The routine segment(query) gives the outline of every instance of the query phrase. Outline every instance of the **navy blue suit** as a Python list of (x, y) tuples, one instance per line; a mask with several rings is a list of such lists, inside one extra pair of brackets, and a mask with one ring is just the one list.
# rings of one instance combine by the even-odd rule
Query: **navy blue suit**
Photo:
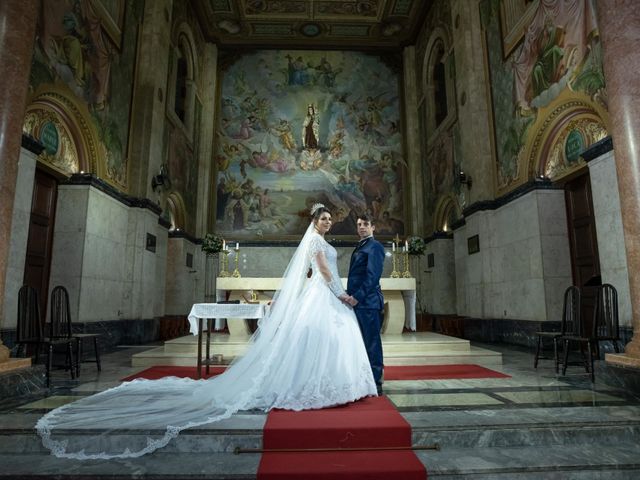
[(381, 386), (383, 371), (383, 354), (380, 333), (383, 316), (384, 301), (379, 282), (382, 274), (385, 253), (383, 245), (371, 237), (361, 241), (352, 254), (348, 277), (347, 293), (355, 298), (358, 302), (354, 309), (362, 334), (376, 384)]

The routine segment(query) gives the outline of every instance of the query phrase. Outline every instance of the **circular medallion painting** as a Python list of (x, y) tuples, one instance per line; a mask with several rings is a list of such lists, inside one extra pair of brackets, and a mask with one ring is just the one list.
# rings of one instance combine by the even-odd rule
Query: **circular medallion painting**
[(301, 28), (301, 33), (306, 36), (309, 37), (314, 37), (320, 34), (321, 30), (320, 26), (316, 23), (305, 23)]

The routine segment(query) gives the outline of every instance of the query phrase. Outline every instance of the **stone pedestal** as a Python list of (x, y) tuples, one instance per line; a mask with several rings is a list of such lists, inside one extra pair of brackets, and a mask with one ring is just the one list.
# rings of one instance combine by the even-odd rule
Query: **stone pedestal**
[(606, 355), (606, 361), (629, 366), (640, 366), (640, 169), (638, 165), (640, 154), (638, 150), (640, 143), (640, 79), (637, 74), (640, 64), (640, 51), (637, 47), (640, 37), (640, 11), (635, 0), (597, 0), (599, 27), (603, 48), (603, 64), (609, 101), (610, 127), (614, 148), (620, 196), (622, 220), (624, 231), (626, 254), (629, 276), (629, 281), (634, 333), (632, 340), (626, 347), (624, 355)]

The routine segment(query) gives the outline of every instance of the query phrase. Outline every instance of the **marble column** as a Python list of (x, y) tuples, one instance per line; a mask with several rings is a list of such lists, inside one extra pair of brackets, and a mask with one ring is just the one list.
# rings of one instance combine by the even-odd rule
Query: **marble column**
[(630, 343), (626, 346), (624, 355), (606, 355), (607, 362), (640, 367), (640, 156), (639, 152), (640, 138), (640, 78), (638, 74), (640, 67), (640, 11), (636, 0), (597, 0), (599, 27), (603, 49), (603, 64), (608, 97), (610, 120), (610, 128), (613, 141), (620, 196), (620, 202), (628, 268), (634, 335)]
[(411, 233), (415, 235), (424, 235), (424, 196), (422, 178), (422, 160), (420, 148), (420, 140), (417, 89), (418, 76), (416, 70), (416, 50), (414, 46), (406, 47), (403, 52), (405, 107), (406, 150), (406, 155), (408, 166), (407, 182), (409, 183), (409, 195), (404, 197), (410, 201), (411, 223), (407, 225), (405, 233)]
[[(0, 327), (2, 326), (5, 283), (10, 243), (11, 224), (21, 143), (25, 104), (34, 45), (38, 0), (1, 0), (0, 5), (0, 64), (3, 70), (0, 80), (0, 159)], [(0, 340), (0, 363), (7, 361), (9, 353)]]

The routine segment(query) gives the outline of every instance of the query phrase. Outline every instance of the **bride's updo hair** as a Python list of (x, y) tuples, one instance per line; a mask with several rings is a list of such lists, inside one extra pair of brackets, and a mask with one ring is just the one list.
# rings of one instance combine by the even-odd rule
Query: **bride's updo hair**
[(311, 207), (310, 212), (313, 221), (317, 223), (317, 221), (321, 215), (321, 214), (325, 212), (331, 214), (330, 210), (322, 204), (320, 203), (316, 203)]

